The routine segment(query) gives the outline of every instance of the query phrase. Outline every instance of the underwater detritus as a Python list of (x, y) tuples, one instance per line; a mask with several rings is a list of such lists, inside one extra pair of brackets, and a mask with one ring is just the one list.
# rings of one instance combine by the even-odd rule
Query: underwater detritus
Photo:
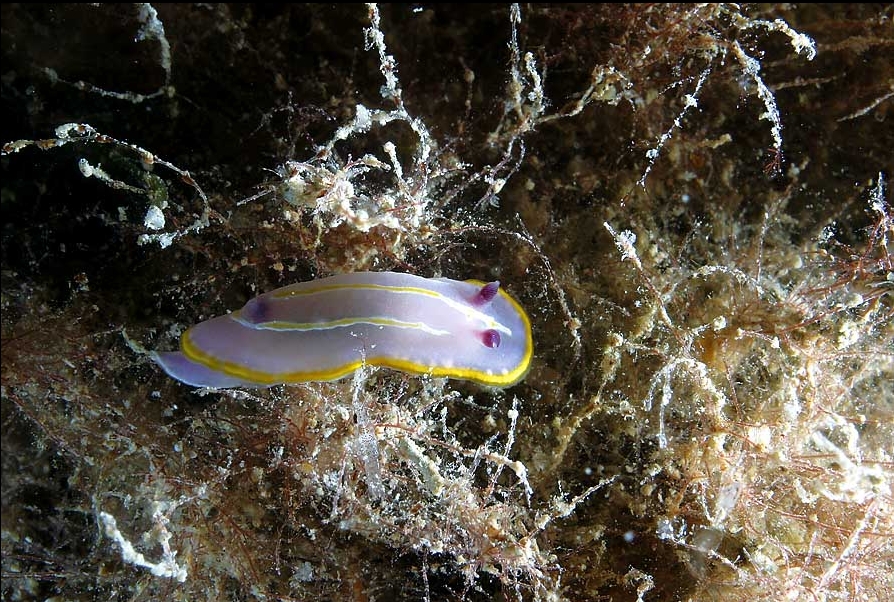
[(286, 286), (252, 299), (237, 311), (196, 324), (181, 336), (181, 351), (154, 353), (153, 358), (170, 376), (193, 386), (224, 388), (238, 386), (267, 386), (279, 383), (338, 380), (365, 365), (383, 366), (410, 373), (458, 378), (501, 387), (516, 383), (527, 373), (533, 349), (530, 320), (519, 304), (494, 282), (458, 281), (442, 278), (429, 279), (395, 272), (360, 272)]

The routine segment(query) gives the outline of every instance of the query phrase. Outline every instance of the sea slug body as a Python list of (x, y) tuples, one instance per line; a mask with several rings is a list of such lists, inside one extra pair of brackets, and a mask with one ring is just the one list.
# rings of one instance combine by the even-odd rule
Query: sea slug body
[(488, 386), (506, 387), (519, 381), (528, 370), (533, 351), (530, 321), (522, 307), (499, 286), (499, 282), (459, 281), (442, 278), (427, 278), (395, 272), (359, 272), (291, 285), (251, 299), (240, 310), (193, 325), (181, 336), (180, 351), (153, 353), (153, 358), (170, 376), (192, 386), (216, 388), (268, 386), (283, 383), (336, 380), (350, 374), (363, 365), (381, 366), (415, 374), (426, 374), (474, 381)]

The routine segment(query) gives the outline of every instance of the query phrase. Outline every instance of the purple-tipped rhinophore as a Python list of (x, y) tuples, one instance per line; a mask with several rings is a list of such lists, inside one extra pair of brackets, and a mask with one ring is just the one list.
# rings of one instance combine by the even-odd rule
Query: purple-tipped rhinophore
[(480, 307), (489, 304), (497, 295), (499, 291), (500, 283), (499, 281), (494, 281), (484, 285), (477, 293), (472, 301), (473, 305)]
[(482, 342), (486, 347), (490, 348), (495, 349), (499, 347), (501, 343), (501, 339), (500, 335), (498, 331), (491, 329), (487, 329), (482, 334)]

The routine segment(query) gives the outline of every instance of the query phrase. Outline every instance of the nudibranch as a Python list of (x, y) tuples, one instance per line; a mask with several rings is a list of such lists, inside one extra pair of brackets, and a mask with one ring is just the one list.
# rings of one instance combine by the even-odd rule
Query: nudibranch
[(181, 336), (179, 352), (153, 352), (153, 358), (168, 375), (188, 385), (213, 388), (261, 387), (284, 383), (337, 380), (354, 372), (363, 365), (381, 366), (405, 372), (467, 380), (502, 388), (518, 382), (528, 370), (534, 349), (530, 321), (522, 307), (497, 282), (459, 281), (443, 278), (427, 278), (395, 272), (359, 272), (299, 283), (265, 293), (248, 301), (240, 310), (193, 325)]

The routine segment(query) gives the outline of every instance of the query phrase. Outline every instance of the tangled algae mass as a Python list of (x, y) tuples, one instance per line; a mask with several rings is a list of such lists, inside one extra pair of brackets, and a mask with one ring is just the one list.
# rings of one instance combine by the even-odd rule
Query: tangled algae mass
[[(894, 215), (891, 208), (892, 14), (888, 5), (133, 5), (2, 5), (2, 9), (2, 415), (2, 596), (4, 600), (878, 600), (894, 598), (892, 494), (894, 423)], [(266, 291), (342, 273), (372, 271), (499, 283), (530, 315), (535, 352), (524, 380), (504, 389), (365, 366), (337, 381), (199, 391), (168, 378), (151, 360), (151, 350), (173, 349), (188, 326), (237, 309)]]

